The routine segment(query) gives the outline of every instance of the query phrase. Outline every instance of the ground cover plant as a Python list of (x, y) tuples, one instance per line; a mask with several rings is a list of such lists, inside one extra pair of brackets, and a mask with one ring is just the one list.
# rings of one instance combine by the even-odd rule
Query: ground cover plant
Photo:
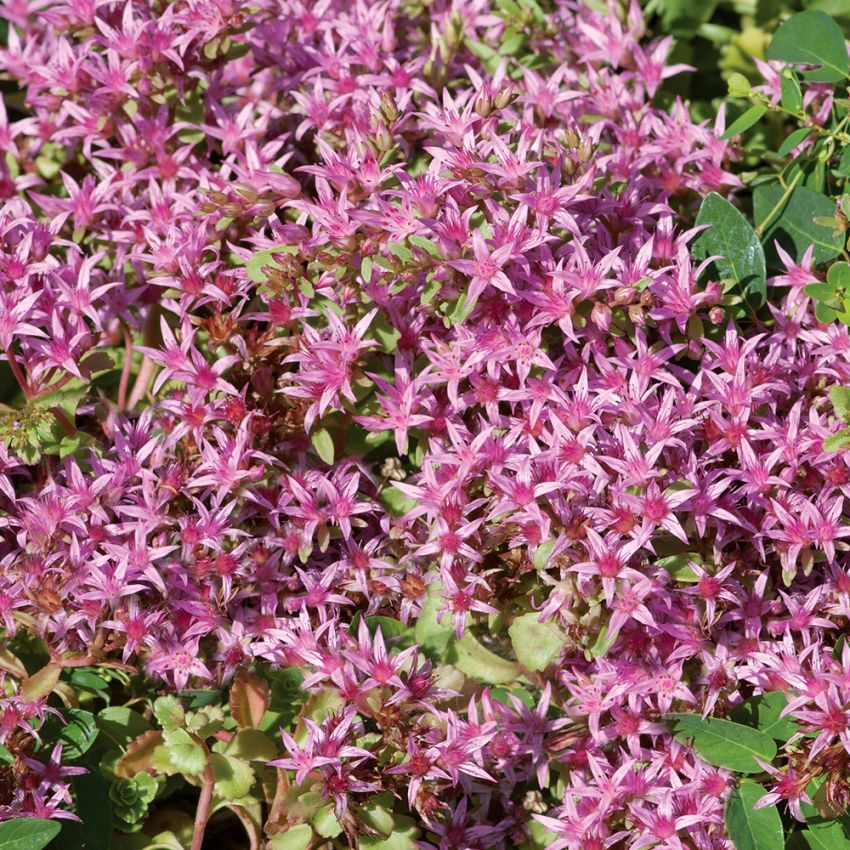
[(850, 216), (850, 71), (842, 3), (513, 0), (143, 0), (5, 0), (0, 58), (0, 626), (0, 847), (4, 850), (321, 850), (544, 850), (843, 850), (850, 847), (850, 260), (845, 245)]

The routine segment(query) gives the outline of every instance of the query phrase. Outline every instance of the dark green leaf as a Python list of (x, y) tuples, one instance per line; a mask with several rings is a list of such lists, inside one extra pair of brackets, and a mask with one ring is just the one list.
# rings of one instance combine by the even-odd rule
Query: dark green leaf
[(810, 825), (808, 829), (799, 832), (799, 840), (807, 850), (850, 850), (850, 839), (841, 823), (833, 821)]
[(810, 128), (804, 127), (796, 130), (789, 134), (782, 143), (777, 151), (778, 155), (783, 156), (789, 153), (811, 135), (812, 131)]
[(817, 70), (804, 73), (805, 79), (814, 82), (836, 82), (846, 77), (850, 63), (843, 35), (837, 24), (823, 11), (806, 10), (791, 17), (775, 32), (766, 52), (767, 59), (782, 61), (798, 65), (816, 65), (821, 67)]
[(743, 782), (739, 787), (733, 790), (727, 801), (725, 813), (725, 824), (728, 833), (737, 850), (780, 850), (783, 846), (783, 829), (779, 812), (774, 804), (754, 811), (752, 807), (768, 792), (762, 786), (752, 782)]
[(99, 732), (94, 715), (88, 711), (77, 709), (68, 709), (63, 712), (64, 723), (56, 715), (51, 715), (44, 727), (42, 736), (48, 744), (61, 743), (63, 748), (62, 754), (64, 760), (73, 760), (78, 758), (82, 755), (92, 746)]
[(785, 709), (788, 703), (786, 695), (780, 691), (775, 691), (750, 698), (737, 707), (732, 714), (732, 719), (745, 725), (750, 726), (778, 741), (787, 741), (799, 730), (796, 724), (788, 717), (780, 717), (781, 712)]
[(763, 733), (738, 723), (717, 718), (703, 718), (696, 714), (667, 714), (667, 719), (672, 721), (674, 736), (680, 741), (691, 740), (695, 751), (706, 761), (712, 764), (742, 773), (756, 773), (762, 770), (755, 758), (767, 763), (771, 762), (776, 755), (777, 749), (773, 740)]
[(80, 817), (80, 821), (63, 820), (61, 831), (50, 846), (50, 850), (109, 850), (111, 842), (113, 826), (113, 807), (108, 795), (109, 785), (99, 773), (94, 771), (88, 774), (76, 776), (70, 780), (75, 800), (74, 812)]
[(834, 216), (836, 206), (827, 196), (804, 187), (797, 187), (783, 200), (784, 190), (777, 182), (758, 186), (753, 193), (754, 218), (758, 230), (767, 222), (762, 237), (769, 265), (779, 264), (773, 244), (775, 239), (796, 261), (800, 260), (810, 245), (814, 244), (813, 256), (816, 264), (821, 264), (837, 256), (843, 248), (845, 238), (840, 234), (835, 236), (831, 229), (815, 223), (814, 218), (822, 216)]
[(713, 255), (721, 258), (714, 261), (720, 278), (734, 279), (747, 301), (757, 307), (763, 303), (766, 296), (766, 268), (763, 248), (755, 232), (747, 220), (736, 208), (717, 193), (711, 193), (704, 199), (696, 220), (697, 225), (710, 225), (708, 229), (699, 234), (693, 244), (693, 251), (701, 260)]
[(802, 110), (802, 94), (799, 82), (794, 71), (789, 68), (784, 68), (780, 76), (781, 92), (781, 103), (782, 107), (792, 113), (799, 114)]
[(767, 111), (766, 107), (762, 105), (754, 105), (746, 111), (728, 127), (721, 137), (723, 140), (729, 139), (746, 131), (762, 118)]
[(122, 749), (152, 727), (142, 714), (129, 708), (121, 706), (110, 706), (101, 711), (98, 715), (96, 721), (101, 733), (109, 739), (110, 745)]
[(59, 833), (61, 826), (60, 822), (36, 818), (19, 818), (0, 823), (0, 850), (41, 850)]

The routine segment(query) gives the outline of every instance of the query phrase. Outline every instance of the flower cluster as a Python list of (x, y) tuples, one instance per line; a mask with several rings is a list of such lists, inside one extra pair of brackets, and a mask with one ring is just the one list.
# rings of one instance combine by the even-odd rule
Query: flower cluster
[[(737, 188), (723, 125), (695, 124), (680, 101), (664, 113), (653, 102), (662, 80), (684, 69), (666, 64), (669, 41), (647, 41), (637, 4), (568, 2), (227, 0), (19, 3), (4, 6), (10, 27), (0, 66), (10, 81), (0, 119), (0, 332), (7, 390), (0, 420), (0, 613), (9, 642), (25, 632), (43, 639), (58, 669), (105, 663), (140, 670), (172, 689), (226, 685), (241, 668), (304, 669), (303, 689), (329, 709), (285, 732), (276, 768), (322, 792), (351, 841), (370, 829), (362, 807), (385, 792), (397, 795), (430, 849), (513, 847), (547, 833), (556, 848), (728, 848), (722, 810), (731, 779), (672, 737), (662, 715), (680, 710), (725, 717), (753, 694), (792, 689), (791, 712), (812, 735), (798, 767), (850, 758), (847, 657), (831, 658), (838, 628), (849, 616), (850, 454), (822, 449), (837, 428), (826, 388), (850, 380), (850, 333), (817, 320), (804, 286), (820, 279), (809, 259), (787, 260), (769, 307), (753, 315), (690, 254), (700, 195)], [(0, 815), (56, 815), (69, 801), (58, 753), (36, 770), (28, 753), (33, 709), (13, 695), (3, 701), (0, 740), (28, 766), (27, 784), (0, 779)], [(540, 664), (528, 658), (539, 633), (555, 648)]]

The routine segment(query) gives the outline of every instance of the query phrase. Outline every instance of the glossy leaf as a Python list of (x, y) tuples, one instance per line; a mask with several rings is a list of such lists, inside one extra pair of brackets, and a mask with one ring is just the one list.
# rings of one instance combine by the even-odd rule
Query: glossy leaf
[(815, 223), (815, 218), (833, 216), (835, 211), (835, 204), (824, 195), (799, 185), (785, 198), (785, 191), (777, 182), (758, 186), (753, 193), (754, 217), (757, 229), (766, 224), (761, 235), (762, 242), (766, 247), (766, 255), (769, 262), (777, 262), (773, 243), (775, 239), (794, 258), (799, 261), (809, 246), (814, 244), (813, 256), (816, 263), (823, 263), (839, 255), (844, 243), (843, 235), (835, 235), (829, 227)]
[(703, 259), (712, 256), (720, 257), (714, 261), (719, 278), (734, 280), (740, 291), (751, 304), (760, 307), (766, 296), (766, 268), (764, 251), (756, 233), (741, 212), (718, 194), (710, 193), (703, 202), (695, 223), (699, 226), (709, 224), (709, 228), (699, 234), (693, 244), (693, 251), (698, 258)]
[(775, 32), (766, 52), (767, 59), (782, 61), (797, 65), (812, 65), (821, 66), (816, 70), (804, 72), (803, 77), (812, 82), (836, 82), (846, 77), (850, 64), (843, 34), (837, 24), (824, 12), (816, 10), (807, 10), (792, 16)]
[(732, 791), (727, 801), (725, 812), (725, 825), (730, 838), (737, 850), (780, 850), (783, 846), (783, 827), (777, 807), (773, 805), (754, 810), (754, 806), (767, 792), (760, 784), (745, 781)]
[(665, 718), (672, 722), (674, 736), (681, 741), (690, 741), (695, 751), (706, 761), (717, 766), (742, 773), (756, 773), (762, 770), (755, 758), (770, 764), (776, 755), (777, 749), (773, 739), (761, 732), (738, 723), (718, 718), (703, 718), (696, 714), (670, 714)]
[(61, 824), (56, 821), (37, 818), (17, 818), (0, 823), (0, 850), (43, 850), (60, 831)]

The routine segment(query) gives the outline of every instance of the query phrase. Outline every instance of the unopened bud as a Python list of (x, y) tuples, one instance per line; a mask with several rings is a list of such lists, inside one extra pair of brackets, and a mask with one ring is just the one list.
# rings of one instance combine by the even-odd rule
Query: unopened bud
[(382, 96), (380, 110), (382, 114), (388, 122), (393, 123), (397, 120), (400, 114), (394, 97), (391, 92), (385, 91)]
[(393, 138), (385, 122), (383, 120), (379, 121), (374, 134), (375, 142), (377, 147), (380, 151), (385, 152), (391, 149), (393, 145)]
[(591, 315), (591, 319), (596, 326), (601, 330), (608, 331), (611, 324), (612, 312), (609, 306), (604, 303), (599, 302), (594, 305)]
[(510, 84), (504, 88), (495, 96), (494, 105), (497, 110), (503, 109), (510, 105), (516, 98), (517, 94), (513, 84)]
[(722, 308), (718, 306), (710, 308), (709, 314), (709, 318), (713, 325), (720, 325), (724, 320), (725, 314)]
[(585, 138), (580, 144), (578, 150), (578, 159), (581, 164), (589, 161), (593, 154), (593, 146), (589, 138)]
[(475, 101), (475, 112), (482, 118), (486, 118), (491, 114), (493, 106), (493, 100), (485, 91), (480, 92)]

